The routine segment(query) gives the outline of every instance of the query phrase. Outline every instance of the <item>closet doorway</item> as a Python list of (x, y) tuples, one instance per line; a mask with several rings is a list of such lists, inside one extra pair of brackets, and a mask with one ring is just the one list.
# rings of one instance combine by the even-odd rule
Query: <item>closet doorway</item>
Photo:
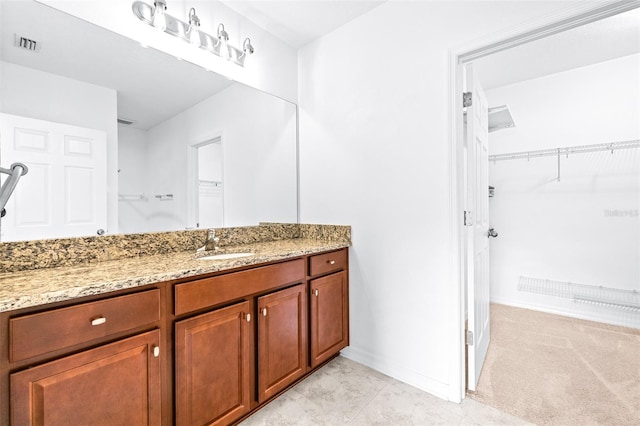
[(217, 136), (196, 143), (190, 144), (188, 148), (188, 186), (187, 190), (188, 200), (188, 213), (190, 226), (194, 228), (218, 228), (224, 226), (223, 154), (222, 137)]
[[(637, 43), (638, 17), (627, 18), (636, 31), (636, 47), (626, 53), (618, 51), (626, 43), (589, 42), (568, 31), (560, 35), (582, 44), (565, 54), (564, 63), (525, 54), (547, 68), (512, 59), (531, 46), (522, 45), (496, 54), (498, 43), (476, 51), (466, 57), (460, 53), (461, 63), (473, 62), (482, 80), (482, 63), (500, 56), (511, 59), (505, 74), (513, 80), (502, 84), (486, 83), (489, 107), (504, 113), (505, 104), (515, 124), (499, 123), (490, 136), (489, 185), (495, 186), (495, 196), (490, 199), (490, 224), (501, 236), (491, 242), (491, 301), (566, 315), (631, 326), (639, 319), (632, 287), (639, 282), (637, 267), (630, 266), (638, 255), (638, 155), (638, 89), (631, 84), (624, 91), (633, 105), (625, 108), (609, 96), (615, 91), (609, 87), (599, 94), (598, 84), (576, 84), (590, 74), (604, 72), (610, 76), (609, 83), (621, 83), (622, 73), (614, 74), (613, 68), (624, 68), (621, 63), (637, 67)], [(612, 28), (620, 29), (619, 14), (638, 5), (631, 2), (582, 14), (575, 24), (590, 20), (605, 28), (605, 35), (613, 35)], [(549, 38), (540, 40), (542, 53), (557, 53), (560, 43)], [(601, 43), (606, 46), (603, 58), (579, 52), (585, 46), (593, 54)], [(563, 96), (559, 101), (546, 94), (541, 83), (555, 84), (552, 95)], [(596, 119), (585, 108), (595, 104), (599, 113)], [(464, 151), (460, 148), (456, 154), (458, 171)], [(524, 98), (526, 92), (539, 98), (535, 103)], [(619, 21), (611, 25), (599, 19), (610, 17)], [(461, 263), (462, 278), (467, 277), (464, 259)], [(489, 77), (495, 79), (501, 72), (488, 72)], [(464, 241), (465, 228), (460, 228), (460, 241)], [(527, 117), (537, 108), (537, 119)], [(461, 303), (467, 295), (464, 287), (461, 292)], [(536, 263), (545, 265), (546, 269), (535, 268)], [(603, 290), (599, 286), (612, 287), (613, 291)], [(585, 28), (578, 28), (572, 32), (579, 34)], [(458, 203), (465, 198), (459, 191)], [(585, 74), (578, 79), (577, 69)], [(458, 173), (456, 180), (460, 183), (462, 173)], [(608, 245), (601, 243), (609, 235)], [(537, 132), (524, 132), (533, 127)]]
[[(637, 295), (640, 272), (637, 267), (640, 251), (638, 246), (640, 191), (640, 102), (636, 94), (640, 94), (640, 56), (637, 45), (628, 51), (612, 52), (610, 45), (623, 46), (624, 40), (608, 41), (604, 59), (591, 56), (590, 62), (526, 79), (499, 83), (494, 67), (503, 59), (499, 53), (473, 62), (485, 86), (489, 109), (489, 182), (495, 193), (489, 200), (490, 224), (501, 234), (490, 242), (491, 309), (492, 339), (480, 380), (470, 397), (537, 424), (627, 424), (640, 417), (640, 387), (635, 384), (640, 380), (640, 302)], [(624, 29), (624, 22), (640, 22), (640, 14), (634, 10), (533, 43), (564, 44), (563, 39), (572, 38), (567, 47), (576, 51), (575, 38), (596, 51), (598, 44), (587, 40), (589, 34), (573, 38), (572, 33), (589, 31), (588, 26)], [(511, 61), (515, 52), (503, 52)], [(607, 327), (607, 323), (624, 327)], [(545, 63), (544, 57), (535, 58)]]

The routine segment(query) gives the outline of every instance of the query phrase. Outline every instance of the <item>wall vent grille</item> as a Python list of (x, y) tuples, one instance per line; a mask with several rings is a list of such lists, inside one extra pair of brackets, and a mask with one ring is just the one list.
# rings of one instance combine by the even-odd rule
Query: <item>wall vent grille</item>
[(117, 120), (118, 124), (128, 125), (126, 126), (133, 125), (134, 121), (122, 118), (118, 118)]
[(16, 34), (15, 37), (15, 46), (30, 51), (36, 52), (40, 50), (40, 43), (35, 40)]

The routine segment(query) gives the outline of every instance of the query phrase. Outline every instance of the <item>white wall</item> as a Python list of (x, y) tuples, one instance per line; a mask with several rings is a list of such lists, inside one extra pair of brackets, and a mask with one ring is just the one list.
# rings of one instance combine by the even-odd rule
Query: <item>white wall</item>
[[(120, 233), (136, 233), (149, 232), (148, 225), (149, 203), (148, 184), (148, 136), (147, 131), (122, 125), (118, 125), (118, 157), (119, 199), (118, 221)], [(143, 195), (143, 199), (135, 199), (135, 195)]]
[[(222, 136), (223, 159), (224, 226), (239, 226), (256, 225), (259, 221), (297, 222), (296, 157), (296, 122), (295, 105), (238, 83), (149, 130), (148, 158), (150, 206), (151, 215), (149, 225), (151, 229), (181, 229), (187, 226), (195, 226), (187, 221), (187, 174), (174, 172), (187, 169), (187, 146)], [(157, 201), (154, 194), (174, 194), (173, 201)]]
[(448, 49), (564, 7), (563, 2), (414, 2), (390, 1), (303, 48), (299, 58), (299, 88), (301, 163), (301, 221), (307, 223), (339, 223), (352, 225), (352, 245), (350, 253), (350, 306), (351, 346), (343, 353), (350, 357), (446, 399), (459, 391), (459, 383), (450, 383), (452, 370), (459, 371), (459, 358), (448, 323), (453, 305), (451, 287), (460, 284), (451, 276), (452, 266), (450, 222), (454, 216), (448, 205), (451, 192), (448, 150)]
[[(496, 187), (496, 196), (490, 200), (491, 225), (501, 234), (491, 242), (491, 298), (495, 302), (567, 314), (584, 318), (640, 327), (640, 315), (629, 315), (624, 311), (574, 303), (567, 299), (518, 291), (518, 278), (524, 276), (628, 290), (640, 290), (640, 149), (574, 155), (561, 160), (561, 181), (557, 181), (557, 158), (551, 157), (537, 159), (504, 161), (490, 164), (490, 184)], [(490, 105), (508, 105), (516, 122), (515, 128), (490, 133), (490, 150), (492, 154), (640, 139), (640, 100), (635, 94), (640, 93), (640, 54), (609, 61), (494, 89), (486, 92)]]
[(106, 131), (107, 137), (107, 211), (108, 233), (118, 232), (117, 223), (118, 205), (117, 201), (118, 181), (117, 169), (118, 147), (117, 120), (117, 93), (113, 90), (3, 61), (0, 65), (0, 112)]
[(215, 37), (218, 24), (223, 22), (230, 38), (229, 43), (240, 49), (245, 38), (249, 36), (256, 52), (247, 58), (244, 67), (236, 66), (214, 55), (167, 34), (162, 33), (140, 21), (132, 12), (132, 0), (37, 0), (43, 3), (152, 47), (206, 68), (237, 81), (279, 96), (292, 102), (297, 102), (297, 51), (221, 3), (215, 0), (172, 0), (167, 3), (167, 13), (186, 22), (190, 8), (194, 6), (201, 21), (201, 30)]

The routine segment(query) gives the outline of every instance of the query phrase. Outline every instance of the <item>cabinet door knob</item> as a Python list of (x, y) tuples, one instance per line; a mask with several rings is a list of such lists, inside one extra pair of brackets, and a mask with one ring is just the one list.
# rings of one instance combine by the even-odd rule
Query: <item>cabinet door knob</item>
[(153, 346), (152, 350), (153, 356), (157, 358), (160, 354), (160, 350), (159, 346)]
[(314, 290), (314, 295), (317, 297), (319, 293), (319, 290), (317, 289)]
[(91, 320), (91, 325), (94, 326), (100, 325), (105, 323), (106, 322), (106, 318), (104, 317), (99, 317)]
[(246, 321), (249, 322), (251, 321), (251, 314), (249, 313), (247, 314), (246, 315)]
[(267, 316), (267, 309), (265, 308), (262, 309), (262, 314), (263, 316)]
[(329, 265), (333, 265), (337, 262), (334, 260), (328, 260), (327, 263), (331, 264)]

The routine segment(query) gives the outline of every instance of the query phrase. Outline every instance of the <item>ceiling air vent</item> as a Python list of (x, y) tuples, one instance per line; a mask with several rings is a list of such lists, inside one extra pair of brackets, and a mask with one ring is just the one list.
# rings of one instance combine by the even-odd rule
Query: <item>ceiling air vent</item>
[(15, 45), (20, 48), (31, 51), (36, 52), (40, 50), (40, 43), (35, 40), (16, 34), (15, 35)]
[(118, 124), (126, 125), (128, 126), (133, 124), (134, 122), (134, 121), (122, 118), (118, 118), (117, 120)]

